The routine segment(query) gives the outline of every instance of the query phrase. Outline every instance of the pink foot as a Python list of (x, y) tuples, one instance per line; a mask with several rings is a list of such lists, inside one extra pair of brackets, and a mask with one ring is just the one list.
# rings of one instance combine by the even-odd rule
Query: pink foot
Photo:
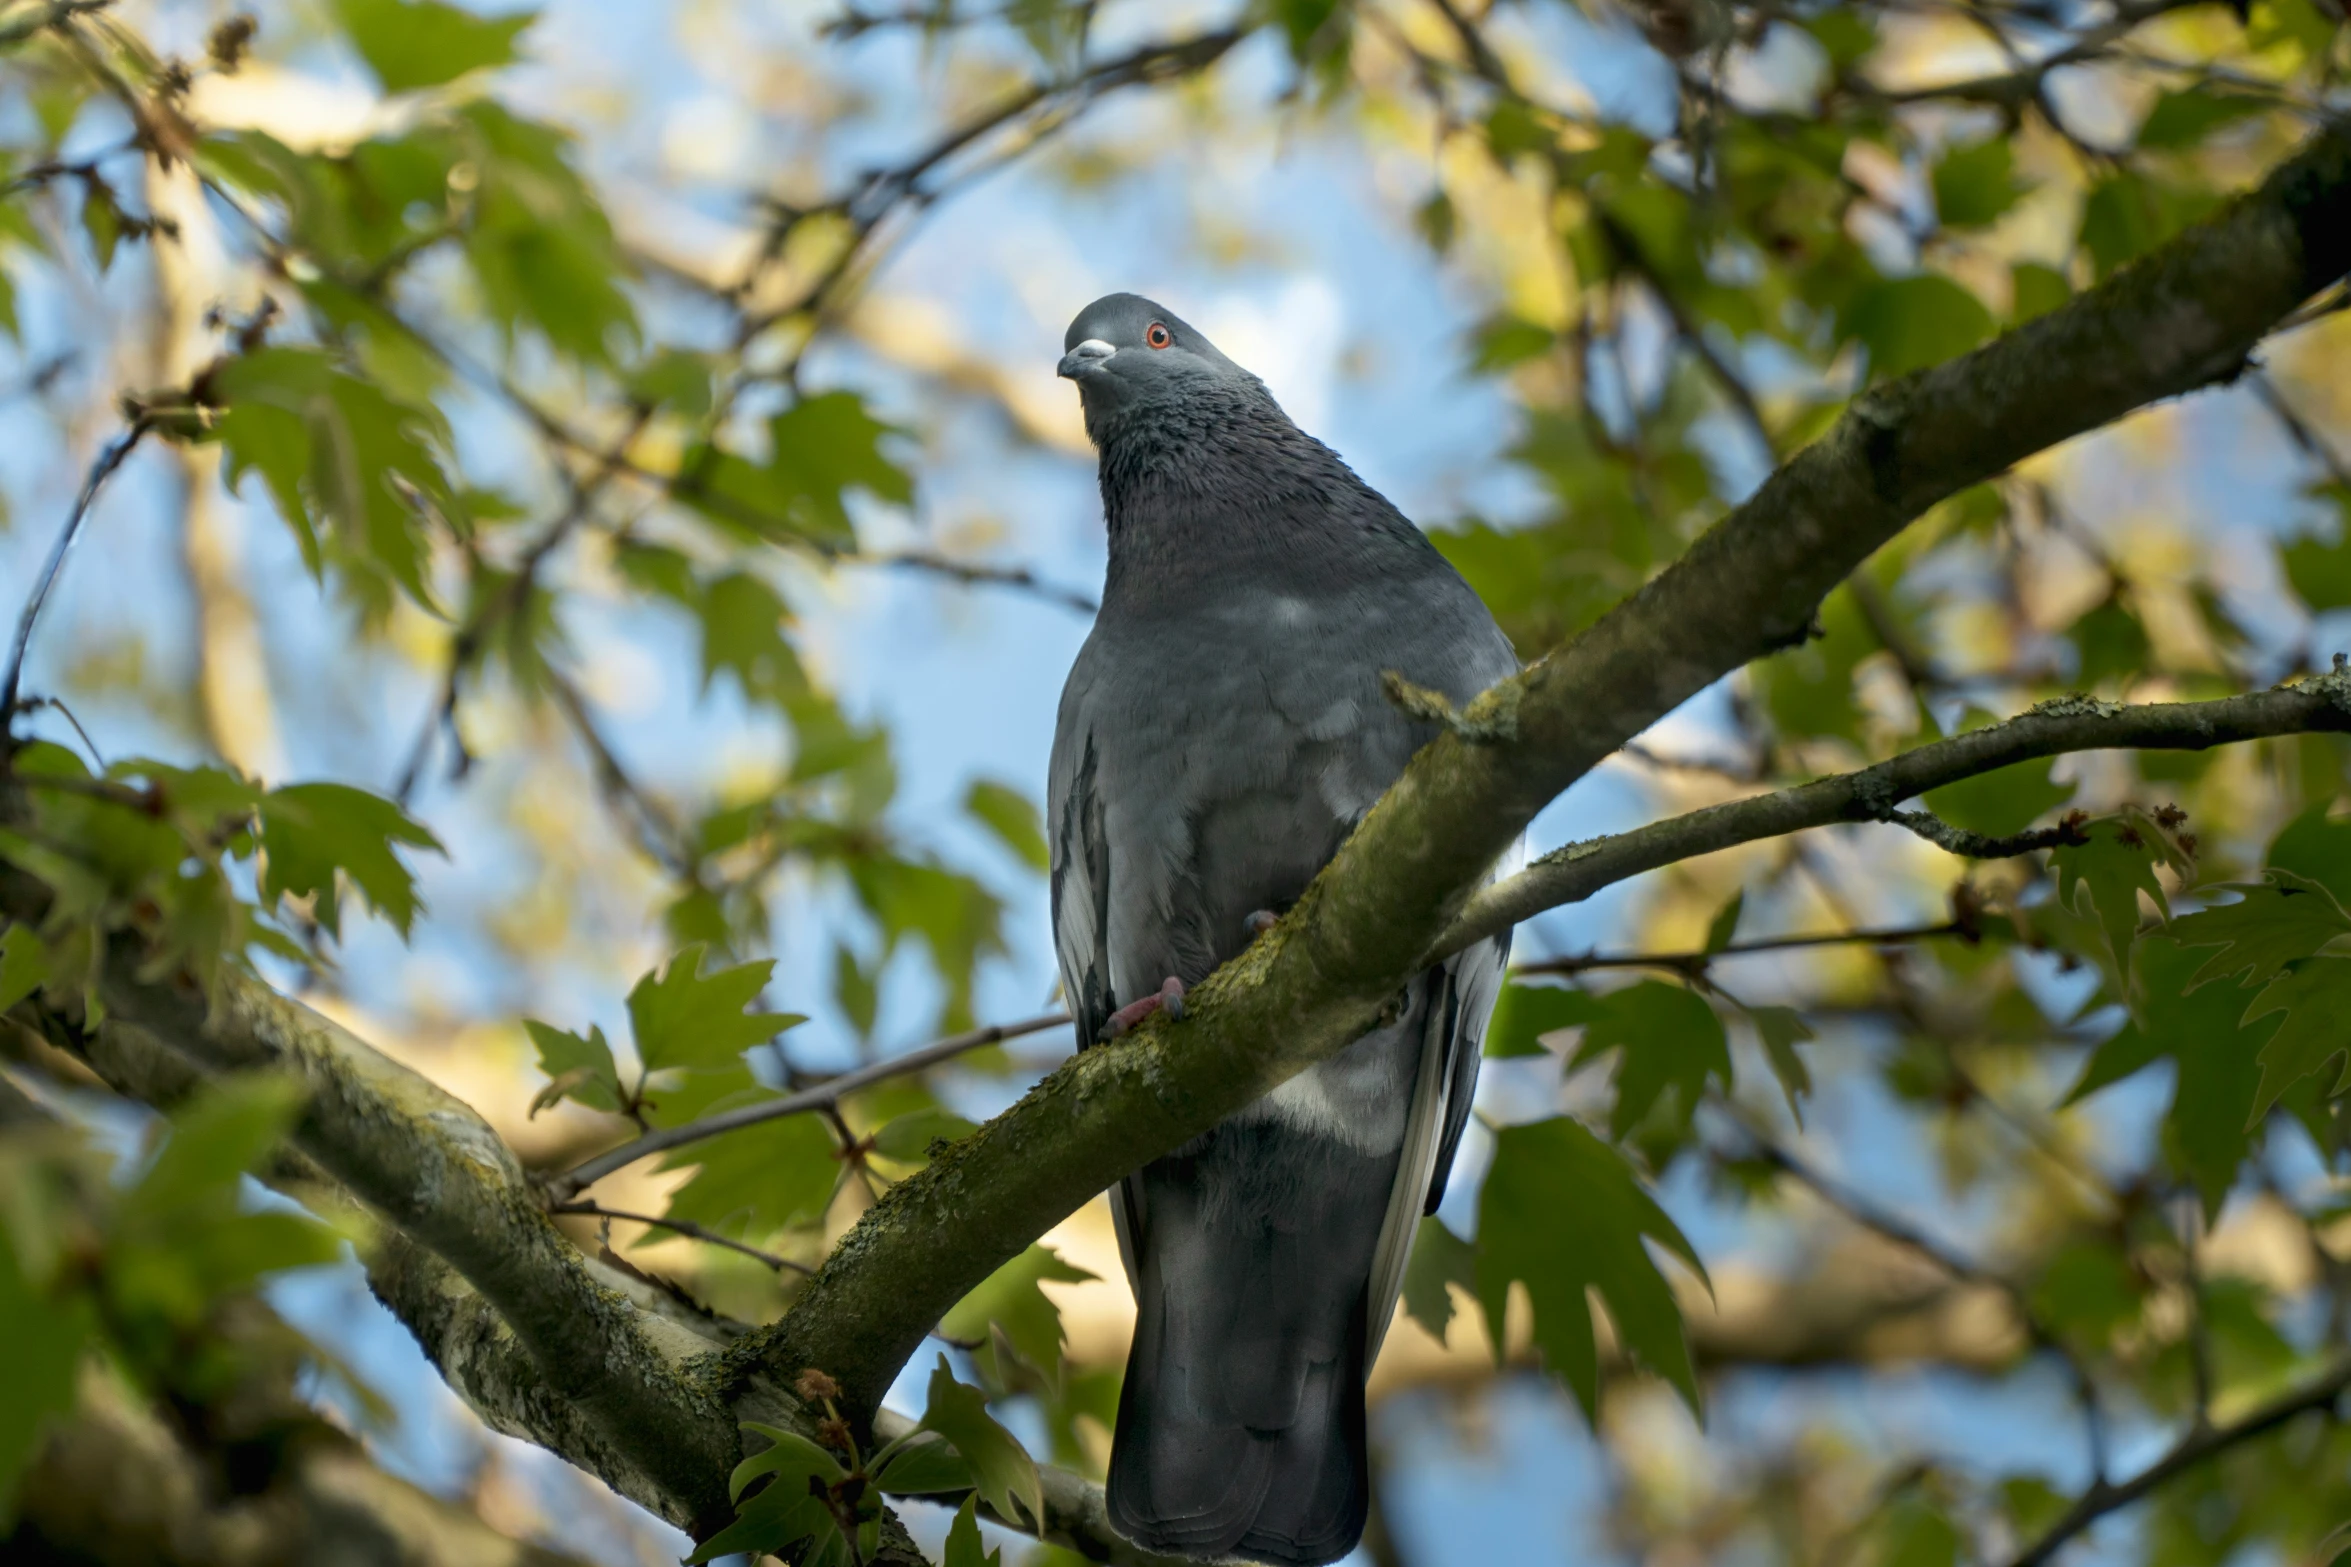
[(1181, 1022), (1184, 1016), (1184, 999), (1186, 987), (1178, 977), (1168, 976), (1158, 991), (1116, 1010), (1105, 1023), (1101, 1036), (1105, 1041), (1118, 1039), (1155, 1012), (1164, 1010), (1171, 1019)]
[(1273, 909), (1257, 910), (1245, 917), (1244, 924), (1246, 931), (1252, 939), (1261, 935), (1278, 923), (1279, 916)]

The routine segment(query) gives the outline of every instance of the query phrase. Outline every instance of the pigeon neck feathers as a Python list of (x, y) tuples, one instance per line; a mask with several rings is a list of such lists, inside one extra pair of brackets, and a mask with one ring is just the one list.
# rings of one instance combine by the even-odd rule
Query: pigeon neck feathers
[(1244, 375), (1197, 380), (1141, 403), (1088, 415), (1088, 427), (1100, 451), (1099, 474), (1110, 552), (1105, 608), (1159, 598), (1207, 579), (1231, 578), (1336, 591), (1366, 578), (1412, 575), (1442, 561), (1421, 533), (1328, 447), (1296, 427), (1255, 376)]

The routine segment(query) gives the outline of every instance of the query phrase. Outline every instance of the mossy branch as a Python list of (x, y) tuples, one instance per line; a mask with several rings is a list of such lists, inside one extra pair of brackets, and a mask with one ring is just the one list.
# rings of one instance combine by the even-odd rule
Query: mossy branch
[[(2318, 731), (2351, 732), (2351, 672), (2337, 671), (2298, 684), (2214, 701), (2123, 706), (2080, 698), (2059, 699), (2013, 719), (1925, 745), (1867, 769), (1701, 809), (1607, 837), (1567, 845), (1536, 860), (1516, 875), (1477, 892), (1430, 950), (1444, 957), (1548, 909), (1577, 902), (1631, 876), (1730, 847), (1842, 822), (1884, 821), (1918, 831), (1895, 806), (1928, 791), (2024, 761), (2090, 750), (2197, 750), (2259, 738)], [(1988, 847), (2012, 853), (2051, 845), (2023, 833), (2014, 840), (1960, 841), (1952, 851), (1981, 855)]]

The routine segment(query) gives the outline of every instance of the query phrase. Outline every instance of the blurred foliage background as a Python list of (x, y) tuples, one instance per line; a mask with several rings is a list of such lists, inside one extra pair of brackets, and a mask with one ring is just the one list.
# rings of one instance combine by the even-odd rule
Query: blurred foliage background
[[(430, 0), (268, 5), (22, 0), (0, 11), (0, 563), (27, 595), (83, 485), (108, 470), (25, 662), (28, 799), (0, 849), (67, 909), (0, 945), (0, 1309), (18, 1369), (0, 1403), (0, 1471), (25, 1559), (260, 1561), (296, 1528), (357, 1517), (436, 1561), (675, 1560), (683, 1538), (564, 1465), (479, 1425), (364, 1290), (365, 1216), (283, 1200), (282, 1092), (225, 1088), (158, 1119), (56, 1048), (109, 932), (134, 931), (189, 964), (248, 964), (470, 1101), (540, 1171), (993, 1023), (938, 1062), (619, 1169), (567, 1198), (573, 1237), (735, 1320), (767, 1321), (874, 1196), (1059, 1060), (1037, 810), (1053, 707), (1104, 553), (1076, 400), (1050, 377), (1063, 323), (1097, 293), (1136, 287), (1188, 315), (1423, 523), (1533, 658), (1655, 572), (1869, 385), (1962, 353), (2158, 248), (2351, 102), (2340, 0), (1512, 0), (636, 6), (605, 0), (481, 12)], [(1823, 830), (1675, 866), (1523, 927), (1480, 1115), (1373, 1382), (1380, 1503), (1365, 1561), (1877, 1562), (2328, 1562), (2351, 1515), (2351, 1438), (2331, 1422), (2351, 1295), (2338, 1085), (2351, 862), (2343, 741), (2307, 735), (2202, 753), (2086, 753), (1957, 784), (1926, 803), (1978, 834), (2044, 829), (2053, 853), (1966, 860), (1883, 824)], [(2049, 452), (1937, 509), (1829, 598), (1815, 638), (1708, 691), (1545, 813), (1537, 848), (1859, 764), (2059, 698), (2192, 700), (2324, 670), (2351, 632), (2351, 328), (2340, 291), (2315, 303), (2232, 384)], [(1132, 1310), (1100, 1203), (1063, 1224), (940, 1325), (954, 1364), (1036, 1456), (1099, 1475)], [(990, 1529), (1010, 1561), (1070, 1558)], [(949, 1514), (908, 1510), (933, 1548)]]

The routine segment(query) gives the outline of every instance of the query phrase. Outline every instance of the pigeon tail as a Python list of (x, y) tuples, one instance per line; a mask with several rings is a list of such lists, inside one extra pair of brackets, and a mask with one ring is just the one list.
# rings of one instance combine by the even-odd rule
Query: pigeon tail
[(1238, 1555), (1282, 1567), (1318, 1567), (1347, 1555), (1360, 1538), (1370, 1502), (1364, 1397), (1368, 1276), (1396, 1163), (1394, 1155), (1364, 1155), (1280, 1121), (1225, 1124), (1136, 1176), (1138, 1320), (1117, 1417), (1106, 1495), (1111, 1520), (1134, 1543), (1167, 1554), (1204, 1558)]

